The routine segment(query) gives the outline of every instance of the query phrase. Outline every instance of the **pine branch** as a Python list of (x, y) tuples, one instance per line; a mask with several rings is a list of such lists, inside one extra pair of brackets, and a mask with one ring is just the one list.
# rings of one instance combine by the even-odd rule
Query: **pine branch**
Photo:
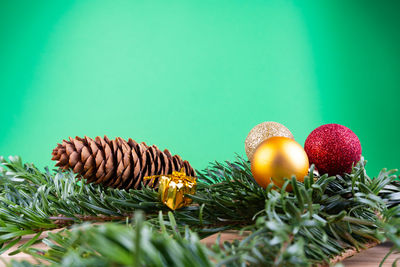
[(60, 223), (53, 217), (66, 217), (73, 218), (75, 223), (81, 222), (86, 218), (92, 218), (99, 221), (103, 221), (105, 216), (110, 218), (121, 217), (130, 217), (135, 209), (149, 211), (168, 210), (158, 201), (157, 192), (148, 188), (138, 191), (127, 192), (124, 190), (106, 189), (93, 184), (78, 183), (76, 175), (71, 172), (59, 172), (52, 174), (47, 170), (43, 173), (30, 164), (22, 164), (20, 157), (11, 157), (9, 162), (1, 158), (0, 160), (3, 166), (0, 176), (0, 242), (11, 242), (26, 234), (63, 227), (65, 223)]
[[(172, 240), (179, 241), (180, 235), (188, 235), (187, 226), (201, 237), (226, 229), (235, 229), (251, 231), (251, 235), (243, 240), (225, 244), (223, 250), (216, 246), (207, 255), (220, 265), (239, 266), (246, 262), (252, 265), (291, 266), (305, 266), (315, 263), (326, 262), (350, 248), (359, 249), (372, 242), (377, 242), (389, 239), (396, 243), (399, 238), (399, 206), (387, 209), (391, 202), (380, 196), (387, 196), (387, 190), (393, 186), (397, 187), (393, 171), (382, 171), (376, 179), (370, 179), (365, 172), (365, 163), (363, 159), (354, 167), (351, 174), (333, 177), (314, 177), (312, 170), (301, 184), (294, 179), (288, 180), (284, 186), (291, 184), (293, 191), (291, 194), (272, 185), (265, 190), (259, 187), (252, 178), (249, 163), (238, 157), (237, 162), (216, 163), (199, 174), (199, 184), (196, 195), (190, 196), (193, 200), (193, 205), (167, 214), (167, 208), (158, 201), (156, 191), (147, 188), (128, 191), (103, 188), (97, 185), (78, 184), (75, 175), (70, 172), (42, 173), (32, 165), (27, 164), (23, 165), (19, 158), (11, 158), (9, 162), (2, 160), (4, 168), (0, 176), (0, 219), (0, 237), (5, 248), (27, 233), (60, 227), (54, 219), (62, 217), (64, 221), (79, 223), (88, 218), (101, 221), (107, 218), (129, 218), (135, 210), (140, 209), (146, 213), (146, 225), (153, 230), (146, 230), (146, 236), (158, 235), (158, 229), (173, 234)], [(89, 258), (96, 260), (98, 256), (75, 250), (74, 246), (65, 243), (63, 247), (74, 251), (74, 259)], [(69, 254), (59, 252), (59, 258), (54, 260), (54, 264), (60, 264)], [(117, 227), (119, 231), (125, 231), (126, 226), (113, 223), (111, 227)], [(95, 232), (96, 240), (106, 238), (103, 232)], [(74, 239), (65, 230), (65, 241)], [(167, 251), (159, 250), (160, 255), (165, 258)], [(85, 239), (79, 239), (79, 247), (85, 243)], [(163, 240), (161, 246), (173, 241)], [(137, 221), (132, 227), (138, 230)], [(183, 250), (183, 254), (194, 252)]]
[[(107, 223), (100, 225), (95, 225), (85, 224), (74, 227), (71, 231), (65, 230), (50, 235), (43, 241), (50, 247), (47, 251), (31, 248), (25, 249), (24, 252), (30, 254), (37, 259), (49, 262), (54, 266), (173, 266), (187, 266), (202, 267), (213, 266), (212, 259), (213, 254), (204, 245), (200, 244), (197, 235), (186, 229), (184, 236), (178, 232), (174, 232), (173, 238), (166, 230), (160, 232), (154, 231), (150, 225), (144, 221), (144, 217), (142, 213), (137, 212), (134, 217), (134, 221), (132, 225), (125, 226), (120, 224)], [(173, 232), (176, 225), (172, 221), (170, 229)], [(162, 230), (169, 226), (164, 225), (161, 220)], [(18, 266), (19, 263), (13, 261), (12, 266)], [(30, 263), (24, 262), (25, 266), (32, 266)]]
[[(237, 240), (232, 243), (225, 242), (222, 249), (217, 243), (210, 250), (201, 244), (196, 234), (186, 228), (184, 233), (178, 232), (174, 216), (169, 212), (169, 222), (164, 221), (161, 211), (159, 217), (160, 228), (154, 228), (146, 221), (141, 213), (135, 213), (132, 225), (125, 225), (110, 223), (99, 225), (84, 224), (75, 226), (70, 230), (63, 230), (55, 234), (51, 234), (43, 241), (49, 246), (49, 250), (44, 250), (32, 248), (24, 248), (23, 252), (31, 254), (34, 258), (52, 263), (52, 266), (116, 266), (120, 265), (127, 266), (185, 266), (214, 266), (217, 261), (217, 266), (242, 266), (244, 261), (253, 266), (308, 266), (321, 261), (310, 261), (305, 252), (311, 247), (306, 247), (306, 241), (302, 239), (296, 241), (292, 226), (276, 224), (262, 220), (257, 225), (261, 227), (241, 242)], [(392, 227), (396, 225), (386, 222), (381, 226)], [(10, 266), (22, 266), (17, 262), (13, 262)], [(24, 261), (24, 267), (33, 265)], [(400, 240), (400, 235), (397, 234), (396, 240)], [(379, 232), (384, 233), (382, 228)], [(339, 259), (335, 257), (333, 261)]]
[(386, 202), (388, 207), (392, 207), (397, 206), (400, 204), (400, 181), (393, 181), (392, 183), (385, 185), (385, 187), (379, 192), (379, 196)]

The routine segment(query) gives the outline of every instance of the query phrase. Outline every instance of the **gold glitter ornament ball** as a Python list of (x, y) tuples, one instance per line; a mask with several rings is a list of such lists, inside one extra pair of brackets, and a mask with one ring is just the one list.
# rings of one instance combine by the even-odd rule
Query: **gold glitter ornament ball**
[[(303, 182), (305, 177), (308, 173), (309, 167), (309, 162), (308, 157), (302, 146), (292, 139), (285, 137), (272, 137), (260, 143), (255, 152), (251, 164), (251, 170), (254, 178), (261, 187), (265, 188), (270, 184), (272, 180), (275, 185), (282, 187), (284, 183), (284, 177), (289, 179), (294, 175), (298, 181)], [(292, 190), (290, 186), (286, 188), (287, 192)]]
[(265, 140), (272, 137), (279, 136), (286, 137), (290, 138), (294, 140), (293, 136), (289, 129), (283, 125), (276, 122), (271, 121), (267, 122), (264, 122), (257, 125), (250, 131), (245, 141), (245, 151), (248, 158), (251, 162), (255, 151), (259, 144)]

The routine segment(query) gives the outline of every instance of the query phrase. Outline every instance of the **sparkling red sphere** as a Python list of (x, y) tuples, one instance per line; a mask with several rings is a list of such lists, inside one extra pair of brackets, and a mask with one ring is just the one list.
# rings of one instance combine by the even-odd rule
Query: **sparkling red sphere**
[(320, 174), (341, 175), (344, 173), (351, 173), (352, 165), (355, 164), (360, 160), (362, 151), (360, 142), (355, 133), (345, 126), (337, 124), (327, 124), (319, 127), (312, 131), (305, 141), (305, 145), (304, 147), (309, 159), (311, 165), (313, 163)]

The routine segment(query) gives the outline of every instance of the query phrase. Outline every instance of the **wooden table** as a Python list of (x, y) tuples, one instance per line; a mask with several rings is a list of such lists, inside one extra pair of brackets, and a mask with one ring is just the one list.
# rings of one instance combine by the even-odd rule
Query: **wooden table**
[[(389, 251), (392, 246), (390, 243), (384, 243), (375, 247), (362, 251), (359, 253), (342, 261), (342, 264), (346, 267), (378, 267), (381, 261), (384, 257)], [(232, 241), (239, 238), (235, 231), (225, 231), (221, 236), (222, 242), (227, 241)], [(391, 254), (385, 262), (383, 266), (386, 267), (391, 267), (396, 258), (400, 258), (400, 254)], [(214, 244), (215, 242), (216, 235), (213, 235), (202, 240), (202, 242), (208, 245)], [(398, 264), (400, 267), (400, 259)]]
[[(382, 259), (391, 248), (391, 244), (387, 243), (384, 243), (377, 246), (367, 250), (365, 250), (343, 261), (342, 263), (346, 267), (377, 267)], [(7, 262), (9, 262), (13, 259), (18, 261), (25, 260), (32, 262), (35, 262), (31, 256), (22, 253), (12, 256), (8, 256), (6, 251), (1, 257)], [(232, 241), (238, 237), (236, 233), (227, 231), (229, 232), (224, 232), (221, 236), (221, 241)], [(392, 265), (396, 258), (400, 258), (400, 254), (391, 254), (383, 266), (388, 267)], [(202, 240), (203, 243), (207, 245), (214, 244), (215, 242), (216, 235), (214, 235), (209, 237)], [(11, 248), (8, 252), (14, 251), (20, 244), (24, 243), (31, 238), (32, 235), (23, 237), (20, 243)], [(44, 249), (47, 247), (42, 243), (34, 245), (35, 247)], [(0, 262), (0, 266), (6, 266), (1, 261)], [(47, 236), (43, 233), (43, 237)], [(400, 265), (400, 259), (399, 262)]]
[[(363, 251), (359, 253), (354, 256), (347, 259), (342, 262), (346, 267), (377, 267), (386, 254), (387, 254), (392, 246), (392, 244), (388, 243), (383, 243), (373, 248)], [(382, 266), (388, 267), (392, 265), (396, 258), (400, 258), (400, 254), (394, 254), (392, 253), (385, 262)], [(399, 259), (398, 266), (400, 263)]]

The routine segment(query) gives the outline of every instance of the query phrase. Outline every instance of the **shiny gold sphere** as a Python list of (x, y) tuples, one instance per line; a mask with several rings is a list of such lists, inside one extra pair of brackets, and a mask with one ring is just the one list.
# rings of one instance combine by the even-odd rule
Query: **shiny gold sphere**
[[(292, 139), (285, 137), (271, 137), (260, 144), (255, 151), (251, 164), (251, 170), (255, 180), (261, 186), (265, 188), (270, 184), (272, 179), (274, 184), (280, 187), (284, 184), (284, 178), (292, 179), (290, 178), (295, 175), (297, 180), (303, 182), (305, 177), (308, 173), (309, 163), (307, 155), (302, 146)], [(291, 187), (287, 187), (287, 190), (291, 191)]]
[(259, 124), (252, 128), (245, 140), (245, 151), (248, 158), (251, 162), (255, 151), (259, 144), (265, 140), (272, 137), (277, 136), (281, 136), (290, 138), (294, 139), (293, 135), (288, 128), (281, 124), (273, 121), (264, 122)]

